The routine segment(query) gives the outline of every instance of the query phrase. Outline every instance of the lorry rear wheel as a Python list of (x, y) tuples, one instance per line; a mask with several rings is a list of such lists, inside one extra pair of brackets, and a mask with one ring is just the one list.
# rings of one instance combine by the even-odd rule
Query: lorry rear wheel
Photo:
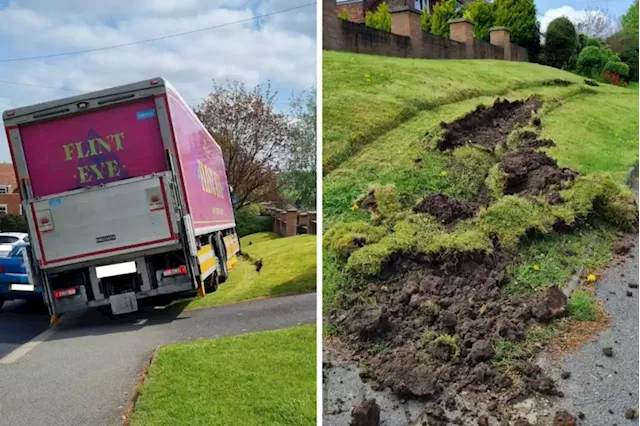
[(206, 293), (211, 293), (216, 292), (218, 288), (219, 280), (217, 272), (215, 272), (209, 276), (206, 280), (205, 278), (205, 289)]
[(220, 284), (224, 283), (227, 279), (228, 275), (227, 263), (226, 250), (223, 240), (219, 233), (212, 237), (212, 242), (216, 248), (217, 253), (221, 263), (220, 274), (218, 278), (218, 283)]

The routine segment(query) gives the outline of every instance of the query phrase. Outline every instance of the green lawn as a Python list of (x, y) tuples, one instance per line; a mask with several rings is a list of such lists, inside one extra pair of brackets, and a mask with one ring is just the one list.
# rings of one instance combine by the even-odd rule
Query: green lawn
[(557, 141), (558, 145), (547, 150), (548, 154), (558, 160), (560, 165), (572, 167), (582, 173), (607, 173), (620, 183), (624, 182), (631, 167), (638, 161), (638, 91), (636, 85), (634, 90), (627, 88), (627, 93), (610, 94), (606, 93), (588, 96), (581, 96), (570, 99), (543, 117), (543, 130), (542, 137)]
[(264, 426), (307, 426), (316, 424), (316, 326), (310, 325), (275, 331), (263, 332), (166, 346), (159, 350), (155, 361), (149, 369), (148, 376), (142, 386), (130, 419), (131, 426), (215, 425)]
[[(482, 96), (502, 95), (510, 91), (533, 87), (540, 87), (542, 83), (555, 79), (563, 79), (578, 83), (583, 82), (583, 78), (574, 74), (549, 67), (528, 63), (491, 60), (433, 60), (403, 59), (379, 56), (324, 51), (323, 56), (323, 170), (325, 174), (333, 170), (372, 141), (413, 117), (420, 111), (435, 109), (444, 105)], [(624, 93), (626, 89), (609, 86), (601, 87), (597, 90), (612, 93)]]
[(277, 233), (271, 232), (261, 232), (259, 233), (251, 234), (244, 237), (240, 238), (240, 244), (243, 250), (248, 249), (250, 245), (279, 238), (281, 238)]
[[(316, 285), (316, 235), (301, 235), (285, 238), (279, 238), (273, 233), (259, 233), (246, 236), (241, 239), (242, 250), (256, 260), (262, 259), (263, 266), (260, 272), (256, 271), (255, 265), (248, 260), (241, 257), (225, 283), (221, 285), (217, 291), (202, 298), (194, 299), (188, 303), (187, 309), (192, 309), (226, 304), (263, 297), (302, 293), (315, 291)], [(249, 241), (253, 242), (250, 246)]]

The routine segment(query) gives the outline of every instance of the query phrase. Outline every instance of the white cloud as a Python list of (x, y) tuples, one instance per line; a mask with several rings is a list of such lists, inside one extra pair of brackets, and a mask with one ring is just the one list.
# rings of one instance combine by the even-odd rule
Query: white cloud
[[(550, 22), (559, 17), (566, 17), (575, 24), (585, 18), (589, 13), (594, 14), (601, 15), (603, 19), (611, 20), (611, 18), (604, 12), (600, 10), (591, 10), (581, 9), (577, 10), (570, 6), (566, 5), (553, 9), (548, 9), (540, 20), (541, 32), (545, 33)], [(615, 22), (611, 22), (612, 27), (615, 26)]]
[[(167, 77), (192, 104), (210, 92), (213, 81), (238, 80), (250, 86), (271, 81), (275, 88), (281, 89), (278, 106), (284, 108), (291, 91), (309, 88), (315, 82), (316, 62), (315, 20), (316, 8), (315, 5), (262, 19), (259, 26), (253, 21), (154, 42), (78, 55), (32, 61), (4, 63), (0, 70), (0, 79), (28, 84), (70, 89), (96, 90), (158, 76)], [(7, 8), (0, 10), (0, 22), (12, 22), (0, 27), (0, 49), (3, 57), (14, 57), (44, 55), (132, 42), (231, 22), (295, 6), (288, 0), (261, 1), (256, 10), (248, 2), (243, 6), (231, 0), (117, 0), (95, 3), (82, 0), (13, 0)], [(0, 84), (0, 106), (11, 108), (73, 95), (71, 91), (59, 91)], [(9, 157), (4, 132), (0, 132), (0, 161), (7, 161)]]

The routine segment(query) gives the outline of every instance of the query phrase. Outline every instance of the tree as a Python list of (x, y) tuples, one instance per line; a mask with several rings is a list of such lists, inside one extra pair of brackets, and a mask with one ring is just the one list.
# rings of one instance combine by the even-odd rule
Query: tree
[(566, 69), (570, 61), (571, 57), (575, 52), (577, 41), (576, 31), (571, 21), (565, 17), (561, 17), (553, 20), (549, 25), (546, 33), (544, 49), (546, 63), (554, 67), (562, 69)]
[(536, 60), (540, 49), (540, 31), (539, 24), (536, 18), (536, 7), (533, 0), (494, 0), (496, 19), (495, 25), (507, 27), (510, 31), (510, 36), (511, 42), (519, 45), (527, 49), (531, 60)]
[(604, 9), (595, 8), (591, 9), (586, 9), (582, 15), (579, 18), (575, 18), (574, 21), (576, 32), (586, 35), (593, 38), (604, 38), (612, 34), (616, 31), (616, 20)]
[(273, 110), (276, 93), (271, 91), (270, 84), (263, 88), (260, 84), (252, 90), (248, 90), (243, 83), (231, 82), (225, 86), (215, 83), (212, 91), (194, 111), (221, 148), (225, 162), (229, 184), (234, 188), (238, 201), (237, 208), (256, 202), (279, 200), (281, 185), (278, 179), (278, 174), (284, 167), (291, 151), (290, 127), (286, 116)]
[(288, 166), (284, 175), (285, 185), (284, 192), (287, 197), (293, 200), (297, 207), (307, 210), (315, 210), (316, 204), (316, 148), (317, 144), (316, 119), (316, 92), (314, 88), (292, 99), (292, 116), (294, 121), (291, 127), (291, 133), (292, 147)]
[(629, 8), (626, 13), (622, 16), (621, 20), (622, 32), (625, 37), (631, 41), (635, 41), (636, 45), (638, 44), (639, 28), (639, 4), (638, 0), (635, 1)]
[(467, 5), (464, 11), (463, 16), (467, 19), (471, 20), (474, 24), (474, 38), (486, 41), (490, 41), (490, 28), (494, 26), (496, 17), (494, 3), (488, 3), (483, 0), (476, 0)]
[(576, 71), (581, 75), (592, 78), (599, 78), (602, 72), (602, 69), (608, 59), (604, 54), (601, 49), (595, 46), (588, 46), (580, 52), (577, 60)]
[(439, 2), (434, 6), (431, 18), (431, 27), (430, 29), (431, 33), (445, 37), (449, 37), (450, 34), (448, 21), (455, 18), (458, 18), (462, 15), (458, 9), (456, 0), (445, 0)]
[(390, 32), (391, 30), (391, 16), (388, 4), (384, 2), (380, 4), (375, 12), (367, 11), (365, 15), (365, 22), (366, 26), (385, 31)]
[(427, 9), (424, 9), (422, 14), (421, 17), (421, 23), (422, 31), (427, 32), (431, 32), (431, 14), (428, 13)]

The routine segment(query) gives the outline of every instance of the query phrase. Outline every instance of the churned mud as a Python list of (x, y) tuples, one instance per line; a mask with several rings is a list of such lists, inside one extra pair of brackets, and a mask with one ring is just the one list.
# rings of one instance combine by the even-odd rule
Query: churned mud
[(530, 131), (523, 131), (518, 137), (517, 142), (517, 146), (521, 148), (533, 148), (552, 147), (556, 145), (552, 140), (546, 139), (538, 139), (538, 135), (534, 132)]
[[(526, 418), (513, 417), (514, 407), (538, 395), (562, 397), (555, 382), (536, 365), (520, 358), (511, 362), (507, 368), (500, 363), (502, 354), (496, 352), (500, 342), (523, 342), (531, 326), (546, 324), (566, 314), (567, 298), (559, 288), (552, 287), (544, 291), (507, 297), (500, 289), (507, 283), (506, 268), (516, 260), (497, 245), (491, 253), (464, 251), (422, 255), (393, 254), (380, 275), (367, 281), (354, 281), (328, 317), (350, 359), (357, 362), (363, 376), (375, 390), (388, 389), (399, 397), (426, 402), (421, 424), (438, 425), (463, 424), (513, 424), (523, 426), (531, 424)], [(504, 174), (504, 195), (544, 196), (551, 205), (564, 203), (558, 191), (577, 176), (577, 171), (559, 167), (556, 161), (536, 149), (555, 145), (552, 140), (539, 140), (536, 133), (528, 131), (519, 134), (515, 146), (501, 157), (499, 167)], [(440, 151), (451, 151), (470, 142), (493, 151), (499, 144), (507, 148), (507, 138), (516, 128), (528, 125), (543, 102), (536, 97), (518, 101), (496, 100), (492, 107), (480, 107), (455, 122), (440, 124), (445, 133), (436, 145)], [(442, 194), (429, 194), (412, 208), (415, 213), (429, 214), (446, 226), (471, 218), (491, 200), (486, 187), (472, 203)], [(366, 401), (352, 412), (352, 424), (374, 424), (363, 419), (379, 418), (379, 410), (374, 401)], [(372, 190), (357, 202), (360, 209), (377, 213), (378, 204)], [(570, 425), (576, 420), (565, 411), (545, 419), (545, 424)]]
[(419, 204), (414, 207), (414, 212), (430, 214), (443, 224), (450, 224), (460, 220), (467, 219), (475, 215), (479, 208), (476, 204), (465, 202), (449, 196), (441, 194), (432, 194), (421, 200)]
[(534, 97), (523, 101), (519, 100), (511, 102), (497, 99), (492, 107), (478, 106), (475, 111), (458, 120), (448, 123), (441, 123), (441, 127), (445, 132), (443, 137), (437, 144), (437, 149), (442, 151), (451, 150), (471, 142), (492, 149), (498, 145), (506, 142), (508, 136), (516, 127), (527, 125), (536, 111), (541, 107), (542, 101), (538, 98)]
[(410, 260), (399, 260), (391, 267), (396, 271), (396, 278), (383, 283), (370, 282), (352, 300), (365, 301), (353, 305), (341, 316), (333, 318), (334, 324), (346, 331), (347, 338), (363, 359), (366, 372), (379, 386), (389, 387), (396, 393), (419, 397), (433, 397), (448, 389), (482, 392), (505, 392), (509, 399), (525, 396), (534, 391), (551, 395), (555, 394), (554, 384), (535, 367), (524, 363), (517, 367), (523, 381), (514, 386), (512, 378), (500, 372), (492, 366), (495, 343), (501, 338), (518, 341), (525, 339), (525, 331), (530, 325), (548, 322), (565, 313), (566, 298), (560, 290), (553, 288), (543, 293), (506, 299), (500, 293), (500, 287), (504, 282), (508, 257), (498, 251), (491, 254), (469, 253), (454, 253), (440, 257), (431, 256)]
[(561, 187), (563, 183), (573, 180), (577, 176), (577, 172), (567, 168), (560, 168), (555, 160), (547, 156), (545, 153), (537, 151), (531, 148), (523, 148), (505, 154), (502, 159), (500, 167), (506, 174), (505, 194), (538, 195), (545, 193), (552, 189), (556, 189)]

